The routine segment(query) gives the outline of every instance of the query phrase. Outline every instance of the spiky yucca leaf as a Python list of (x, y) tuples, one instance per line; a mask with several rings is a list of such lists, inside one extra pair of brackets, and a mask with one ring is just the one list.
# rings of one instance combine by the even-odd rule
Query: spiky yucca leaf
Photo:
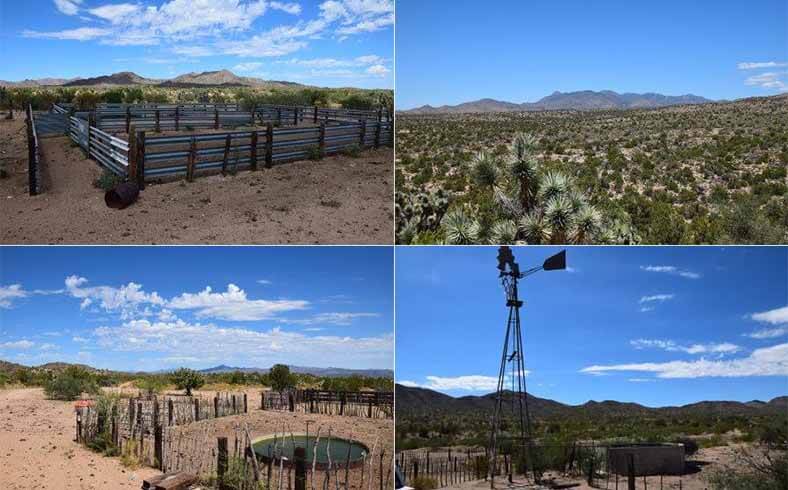
[(441, 221), (441, 225), (444, 229), (447, 243), (457, 245), (478, 243), (480, 228), (479, 223), (467, 214), (461, 209), (454, 209), (446, 214)]
[(557, 171), (549, 171), (543, 176), (540, 188), (540, 198), (546, 202), (563, 195), (568, 191), (569, 181), (564, 173)]
[(490, 230), (489, 242), (492, 244), (512, 244), (516, 241), (518, 230), (517, 224), (511, 220), (503, 220), (494, 223)]
[(510, 154), (514, 159), (521, 160), (525, 159), (531, 156), (537, 147), (537, 138), (529, 133), (520, 132), (520, 133), (515, 134), (514, 138), (510, 146)]
[(549, 239), (549, 229), (542, 216), (538, 211), (533, 211), (522, 217), (519, 224), (520, 228), (528, 243), (537, 244), (543, 243), (545, 241)]
[(603, 235), (603, 222), (601, 213), (593, 206), (585, 204), (577, 213), (574, 218), (572, 238), (575, 243), (588, 243), (592, 241), (598, 241), (597, 238)]
[(552, 243), (565, 243), (569, 232), (573, 225), (574, 212), (571, 203), (567, 197), (563, 195), (559, 195), (547, 201), (545, 208), (545, 220), (550, 230), (550, 238)]
[(506, 193), (504, 190), (496, 186), (494, 189), (494, 195), (495, 201), (504, 215), (511, 218), (516, 218), (522, 215), (524, 211), (519, 201)]
[(471, 175), (474, 182), (480, 186), (489, 187), (494, 186), (498, 179), (499, 173), (498, 163), (492, 155), (484, 151), (478, 153), (473, 159), (471, 163)]

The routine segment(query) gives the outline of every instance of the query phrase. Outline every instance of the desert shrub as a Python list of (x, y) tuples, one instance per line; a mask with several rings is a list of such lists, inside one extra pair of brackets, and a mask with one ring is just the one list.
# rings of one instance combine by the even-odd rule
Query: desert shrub
[(140, 467), (142, 463), (139, 455), (138, 444), (137, 440), (129, 439), (123, 446), (123, 450), (120, 456), (120, 462), (125, 468), (132, 469)]
[(273, 390), (281, 392), (295, 387), (295, 379), (287, 365), (279, 364), (275, 364), (271, 369), (269, 373), (270, 382)]
[(82, 393), (86, 393), (95, 394), (99, 392), (98, 386), (88, 371), (74, 366), (71, 366), (55, 377), (44, 384), (44, 391), (47, 397), (51, 399), (62, 400), (75, 400), (81, 397)]
[(316, 145), (311, 145), (307, 150), (307, 155), (308, 159), (316, 161), (322, 159), (323, 156), (320, 147)]
[(100, 430), (92, 440), (86, 444), (92, 450), (107, 456), (117, 456), (119, 452), (112, 439), (111, 424), (109, 423), (113, 413), (113, 409), (120, 398), (118, 395), (101, 394), (95, 398), (95, 408), (98, 413), (98, 420), (104, 424), (99, 427)]
[(93, 183), (94, 187), (107, 191), (113, 189), (117, 185), (122, 182), (123, 179), (112, 172), (106, 169), (102, 171), (102, 173)]
[(151, 396), (158, 393), (162, 391), (166, 384), (164, 380), (156, 376), (148, 376), (135, 380), (135, 385), (148, 396)]
[(719, 490), (783, 490), (788, 487), (788, 453), (782, 451), (776, 452), (764, 447), (758, 447), (753, 449), (741, 448), (735, 451), (737, 463), (714, 471), (706, 478), (712, 489)]
[[(256, 488), (252, 483), (252, 476), (250, 466), (241, 458), (231, 457), (228, 461), (227, 469), (221, 484), (221, 488), (229, 490), (266, 490), (265, 482), (258, 482)], [(217, 475), (211, 475), (202, 477), (200, 483), (208, 488), (219, 488), (219, 481)]]
[(193, 389), (198, 389), (205, 384), (205, 379), (201, 374), (193, 370), (185, 368), (180, 368), (172, 374), (172, 379), (177, 388), (182, 390), (186, 390), (186, 395), (191, 397)]
[(354, 158), (358, 157), (361, 153), (361, 148), (358, 144), (355, 144), (344, 147), (341, 151), (342, 155)]
[(680, 438), (676, 438), (673, 442), (683, 444), (684, 448), (685, 455), (688, 456), (694, 455), (699, 449), (698, 444), (695, 440), (687, 437)]
[(10, 379), (9, 376), (5, 373), (0, 373), (0, 388), (4, 388), (7, 384), (9, 384)]
[(432, 478), (424, 476), (420, 476), (407, 483), (416, 490), (432, 490), (438, 488), (438, 485), (436, 480)]

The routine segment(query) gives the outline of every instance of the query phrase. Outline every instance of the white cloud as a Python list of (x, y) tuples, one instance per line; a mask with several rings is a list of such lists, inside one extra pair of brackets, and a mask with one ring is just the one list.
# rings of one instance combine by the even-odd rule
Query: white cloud
[(55, 6), (57, 10), (64, 14), (69, 15), (76, 15), (79, 9), (78, 5), (82, 4), (82, 0), (54, 0)]
[(79, 336), (74, 336), (73, 338), (72, 336), (72, 341), (76, 343), (87, 343), (90, 341), (87, 338)]
[(295, 3), (282, 2), (274, 1), (269, 4), (270, 8), (277, 10), (280, 10), (293, 15), (299, 15), (302, 11), (300, 4)]
[(110, 4), (87, 10), (89, 13), (97, 17), (107, 20), (113, 24), (119, 24), (125, 22), (126, 19), (133, 15), (137, 14), (142, 8), (138, 5), (126, 3), (120, 4)]
[(737, 64), (737, 68), (741, 70), (760, 69), (764, 68), (781, 67), (788, 66), (788, 62), (781, 62), (769, 61), (767, 62), (742, 62)]
[(124, 319), (140, 314), (140, 308), (145, 305), (164, 305), (165, 301), (156, 292), (148, 293), (142, 290), (142, 286), (132, 282), (118, 288), (107, 286), (86, 287), (87, 279), (73, 274), (65, 279), (66, 293), (75, 298), (82, 299), (80, 307), (84, 309), (96, 303), (106, 311), (118, 311)]
[(228, 359), (240, 358), (249, 364), (268, 365), (278, 362), (305, 365), (330, 365), (340, 367), (385, 367), (390, 365), (393, 351), (393, 334), (388, 334), (372, 337), (356, 338), (341, 336), (309, 336), (299, 332), (290, 332), (277, 328), (264, 331), (236, 327), (224, 328), (210, 324), (188, 323), (181, 320), (173, 322), (153, 322), (146, 319), (139, 319), (112, 326), (101, 326), (94, 331), (99, 346), (108, 351), (154, 352), (172, 356), (187, 356), (197, 358), (204, 362), (224, 362)]
[(649, 339), (637, 339), (629, 342), (636, 349), (656, 348), (672, 352), (684, 352), (690, 354), (718, 354), (722, 355), (736, 353), (743, 349), (739, 346), (728, 342), (720, 343), (695, 344), (687, 345), (680, 345), (671, 340)]
[(409, 387), (419, 387), (419, 384), (412, 381), (406, 380), (397, 380), (397, 383), (404, 386)]
[(167, 305), (169, 308), (195, 310), (198, 317), (209, 317), (228, 320), (245, 321), (252, 321), (272, 318), (276, 313), (307, 309), (309, 302), (302, 300), (254, 300), (248, 299), (245, 291), (233, 284), (229, 284), (226, 292), (214, 293), (210, 287), (206, 287), (203, 291), (195, 294), (185, 293), (170, 300)]
[(29, 292), (24, 290), (20, 284), (14, 284), (6, 286), (0, 285), (0, 308), (8, 309), (12, 307), (14, 300), (24, 298), (28, 296)]
[(783, 376), (788, 376), (788, 342), (770, 347), (754, 350), (749, 356), (735, 359), (715, 360), (702, 359), (691, 361), (673, 361), (658, 363), (637, 363), (610, 365), (594, 365), (581, 369), (580, 372), (592, 374), (620, 371), (625, 372), (646, 372), (653, 373), (659, 378), (686, 378), (719, 377)]
[(783, 71), (781, 72), (769, 72), (751, 76), (745, 80), (745, 85), (755, 86), (782, 91), (788, 90), (788, 85), (782, 80), (788, 72)]
[(771, 325), (777, 325), (776, 327), (764, 328), (745, 335), (752, 338), (759, 339), (776, 338), (788, 334), (788, 306), (778, 308), (762, 312), (754, 313), (747, 316), (751, 319), (761, 323), (765, 323)]
[(666, 265), (649, 265), (645, 266), (640, 266), (640, 269), (649, 272), (664, 273), (672, 275), (678, 275), (678, 276), (690, 279), (698, 279), (702, 277), (701, 274), (692, 271), (680, 269), (674, 266)]
[(280, 320), (283, 323), (306, 325), (326, 325), (324, 324), (343, 326), (351, 325), (353, 320), (360, 318), (366, 318), (379, 317), (380, 315), (376, 313), (360, 312), (330, 312), (326, 313), (321, 313), (305, 319), (287, 320)]
[(656, 295), (642, 296), (639, 301), (640, 304), (652, 302), (663, 302), (674, 298), (674, 294), (654, 294)]
[(382, 65), (379, 64), (368, 67), (365, 71), (366, 73), (375, 76), (382, 77), (391, 72), (391, 70)]
[(639, 383), (646, 382), (652, 382), (656, 380), (652, 378), (629, 378), (628, 381), (631, 382), (635, 382)]
[[(398, 380), (397, 383), (410, 387), (418, 387), (430, 389), (438, 391), (449, 391), (453, 390), (460, 391), (484, 391), (489, 392), (497, 390), (498, 381), (497, 377), (478, 375), (467, 375), (452, 377), (433, 376), (425, 376), (426, 383), (418, 383), (408, 380)], [(523, 374), (526, 376), (530, 373), (526, 369)]]
[(40, 38), (66, 40), (72, 40), (85, 41), (107, 36), (112, 32), (109, 30), (100, 28), (84, 27), (79, 28), (52, 32), (41, 32), (29, 30), (23, 31), (23, 36), (30, 38)]
[(36, 343), (26, 340), (19, 340), (17, 341), (11, 341), (0, 343), (0, 349), (13, 349), (24, 350), (32, 348)]
[[(254, 71), (262, 67), (264, 63), (258, 62), (247, 62), (238, 64), (233, 67), (233, 71), (243, 72), (247, 72)], [(257, 281), (258, 283), (263, 284), (270, 284), (270, 281)]]

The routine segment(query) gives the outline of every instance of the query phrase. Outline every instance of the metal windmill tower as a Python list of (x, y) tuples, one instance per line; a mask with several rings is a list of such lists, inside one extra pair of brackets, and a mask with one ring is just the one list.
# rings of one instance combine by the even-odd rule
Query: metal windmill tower
[[(544, 261), (543, 265), (521, 272), (509, 247), (501, 246), (498, 253), (498, 270), (505, 293), (508, 317), (499, 371), (494, 413), (492, 422), (489, 451), (490, 461), (490, 484), (493, 489), (500, 443), (503, 438), (501, 431), (501, 423), (504, 417), (506, 391), (510, 392), (511, 411), (517, 425), (511, 431), (515, 434), (506, 438), (518, 444), (512, 444), (512, 448), (519, 447), (519, 455), (524, 456), (529, 472), (533, 473), (534, 481), (538, 481), (538, 475), (532, 463), (532, 434), (525, 380), (525, 367), (520, 312), (523, 302), (519, 299), (518, 281), (541, 270), (560, 270), (566, 267), (565, 251), (560, 252)], [(508, 475), (509, 483), (512, 483), (512, 470)], [(517, 466), (513, 460), (510, 467)]]

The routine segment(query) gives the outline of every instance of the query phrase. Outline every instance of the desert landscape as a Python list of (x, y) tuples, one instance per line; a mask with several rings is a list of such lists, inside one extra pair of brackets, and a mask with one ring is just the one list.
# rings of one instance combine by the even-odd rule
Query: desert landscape
[[(7, 489), (40, 488), (143, 488), (143, 482), (155, 482), (165, 474), (191, 483), (167, 488), (207, 488), (223, 477), (227, 488), (248, 488), (254, 478), (267, 488), (276, 487), (284, 477), (291, 488), (296, 476), (291, 465), (283, 470), (260, 461), (256, 471), (243, 452), (243, 440), (276, 437), (280, 441), (295, 434), (311, 434), (310, 444), (320, 438), (344, 438), (361, 445), (368, 453), (345, 470), (345, 454), (335, 449), (333, 466), (310, 472), (308, 482), (341, 479), (346, 488), (378, 488), (381, 468), (388, 469), (382, 478), (394, 479), (391, 468), (393, 453), (393, 397), (383, 406), (352, 403), (351, 390), (370, 393), (391, 388), (390, 372), (381, 377), (326, 372), (324, 377), (303, 373), (310, 368), (295, 368), (301, 375), (279, 366), (269, 370), (233, 369), (222, 365), (202, 373), (190, 372), (186, 379), (191, 391), (188, 406), (203, 400), (203, 408), (182, 410), (186, 399), (171, 381), (179, 376), (174, 372), (158, 374), (112, 372), (58, 362), (32, 368), (3, 362), (0, 378), (0, 404), (9, 416), (2, 423), (2, 442), (6, 467), (0, 480)], [(349, 403), (299, 402), (288, 409), (287, 392), (278, 382), (302, 389), (318, 389), (322, 386), (345, 393)], [(157, 444), (154, 433), (143, 431), (160, 400), (162, 416), (169, 419)], [(222, 470), (216, 440), (229, 440), (229, 466)], [(122, 430), (109, 411), (100, 411), (110, 403), (114, 414), (124, 413), (132, 428)], [(139, 412), (123, 412), (131, 405), (139, 406)], [(112, 420), (113, 432), (104, 434)], [(96, 428), (96, 424), (107, 424), (105, 429)], [(215, 407), (222, 414), (210, 414)], [(272, 384), (283, 391), (272, 391)]]
[[(618, 94), (612, 91), (555, 93), (534, 103), (516, 104), (487, 99), (455, 106), (423, 107), (397, 112), (397, 243), (558, 243), (639, 244), (782, 243), (787, 240), (788, 216), (785, 212), (788, 96), (756, 97), (726, 102), (712, 102), (696, 96), (669, 97), (656, 94)], [(566, 198), (549, 204), (552, 196)]]

